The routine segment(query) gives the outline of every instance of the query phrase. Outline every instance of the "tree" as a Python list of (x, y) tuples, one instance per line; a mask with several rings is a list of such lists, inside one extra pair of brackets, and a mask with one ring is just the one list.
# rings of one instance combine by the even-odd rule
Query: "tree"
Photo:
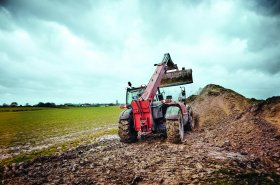
[(56, 107), (56, 104), (55, 103), (47, 102), (46, 104), (45, 102), (45, 107)]
[(35, 106), (40, 107), (56, 107), (56, 104), (54, 103), (48, 102), (46, 103), (40, 102)]
[(40, 102), (35, 106), (40, 107), (44, 107), (45, 104), (42, 102)]
[(9, 105), (12, 107), (14, 107), (18, 106), (18, 103), (17, 102), (13, 102)]

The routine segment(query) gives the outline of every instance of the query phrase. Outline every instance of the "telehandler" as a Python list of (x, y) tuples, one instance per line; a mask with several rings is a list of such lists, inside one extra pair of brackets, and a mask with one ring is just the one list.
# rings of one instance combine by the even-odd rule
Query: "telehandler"
[[(183, 140), (185, 131), (191, 131), (194, 126), (194, 122), (192, 118), (192, 112), (191, 107), (185, 104), (186, 94), (185, 87), (180, 86), (185, 84), (193, 83), (192, 70), (183, 68), (179, 70), (176, 64), (173, 63), (169, 53), (165, 53), (162, 62), (154, 65), (156, 68), (148, 84), (133, 88), (131, 82), (128, 82), (129, 87), (127, 88), (126, 95), (126, 104), (120, 107), (125, 109), (119, 116), (119, 126), (118, 134), (122, 142), (130, 143), (131, 142), (136, 142), (141, 136), (153, 133), (161, 133), (166, 136), (168, 141), (174, 143), (181, 143)], [(172, 99), (172, 95), (166, 95), (160, 88), (170, 87), (179, 85), (181, 89), (180, 95), (177, 101)]]

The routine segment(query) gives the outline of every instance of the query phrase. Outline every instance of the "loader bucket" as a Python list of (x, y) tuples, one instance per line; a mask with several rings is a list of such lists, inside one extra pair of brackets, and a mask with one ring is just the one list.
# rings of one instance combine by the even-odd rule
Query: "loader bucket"
[(182, 85), (187, 84), (193, 83), (192, 73), (192, 69), (182, 69), (184, 70), (179, 70), (171, 71), (166, 73), (161, 81), (160, 87), (166, 87)]

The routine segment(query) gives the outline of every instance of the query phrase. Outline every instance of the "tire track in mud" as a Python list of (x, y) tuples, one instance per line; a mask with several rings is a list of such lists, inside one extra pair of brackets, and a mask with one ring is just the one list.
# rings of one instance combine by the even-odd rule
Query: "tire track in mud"
[(16, 184), (20, 183), (29, 184), (58, 184), (56, 183), (65, 184), (139, 184), (189, 184), (191, 183), (214, 184), (226, 178), (229, 182), (232, 177), (227, 174), (219, 172), (225, 170), (233, 170), (237, 173), (241, 173), (254, 172), (262, 168), (261, 163), (256, 165), (254, 169), (247, 168), (247, 165), (252, 163), (252, 157), (248, 155), (243, 155), (237, 152), (231, 151), (223, 147), (218, 147), (203, 141), (202, 136), (206, 133), (197, 131), (193, 133), (187, 134), (183, 143), (178, 145), (169, 143), (161, 138), (156, 138), (144, 140), (131, 144), (127, 144), (121, 143), (115, 135), (111, 136), (101, 137), (97, 143), (81, 146), (73, 150), (58, 155), (47, 157), (41, 157), (34, 160), (17, 165), (6, 166), (3, 175), (3, 184)]
[(24, 154), (29, 153), (33, 151), (37, 151), (61, 144), (71, 141), (75, 140), (80, 139), (88, 135), (93, 134), (99, 131), (112, 129), (117, 127), (113, 124), (112, 126), (102, 127), (84, 130), (70, 133), (59, 136), (50, 137), (40, 141), (36, 142), (36, 144), (29, 144), (21, 145), (5, 148), (0, 148), (0, 160), (1, 160), (15, 156), (20, 154)]

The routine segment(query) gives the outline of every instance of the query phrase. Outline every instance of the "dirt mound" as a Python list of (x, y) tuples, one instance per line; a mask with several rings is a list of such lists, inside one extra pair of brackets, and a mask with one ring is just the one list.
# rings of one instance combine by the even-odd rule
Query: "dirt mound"
[(272, 97), (262, 101), (255, 101), (249, 109), (249, 110), (254, 116), (263, 118), (264, 119), (278, 128), (279, 131), (280, 129), (280, 97), (278, 96), (276, 97)]
[(246, 154), (253, 155), (259, 160), (263, 161), (266, 166), (280, 170), (279, 166), (280, 162), (280, 136), (279, 132), (280, 128), (280, 97), (274, 97), (263, 100), (249, 99), (229, 89), (226, 89), (220, 86), (211, 84), (202, 89), (201, 93), (199, 95), (188, 98), (187, 103), (192, 106), (198, 123), (198, 130), (202, 130), (204, 140), (217, 146), (223, 147)]
[(268, 98), (267, 100), (257, 100), (253, 98), (249, 99), (245, 97), (230, 89), (227, 89), (221, 86), (213, 84), (208, 84), (210, 85), (205, 86), (198, 95), (193, 95), (188, 98), (186, 102), (192, 107), (195, 114), (197, 118), (197, 124), (201, 127), (205, 125), (217, 124), (218, 123), (230, 116), (239, 116), (248, 113), (251, 115), (262, 118), (279, 128), (280, 128), (280, 96)]
[(210, 84), (203, 88), (199, 95), (194, 95), (188, 98), (187, 102), (193, 109), (193, 111), (198, 118), (197, 123), (201, 128), (204, 125), (215, 124), (223, 120), (228, 116), (239, 113), (243, 112), (245, 110), (252, 104), (253, 100), (245, 98), (245, 97), (229, 89), (224, 88), (218, 85)]

